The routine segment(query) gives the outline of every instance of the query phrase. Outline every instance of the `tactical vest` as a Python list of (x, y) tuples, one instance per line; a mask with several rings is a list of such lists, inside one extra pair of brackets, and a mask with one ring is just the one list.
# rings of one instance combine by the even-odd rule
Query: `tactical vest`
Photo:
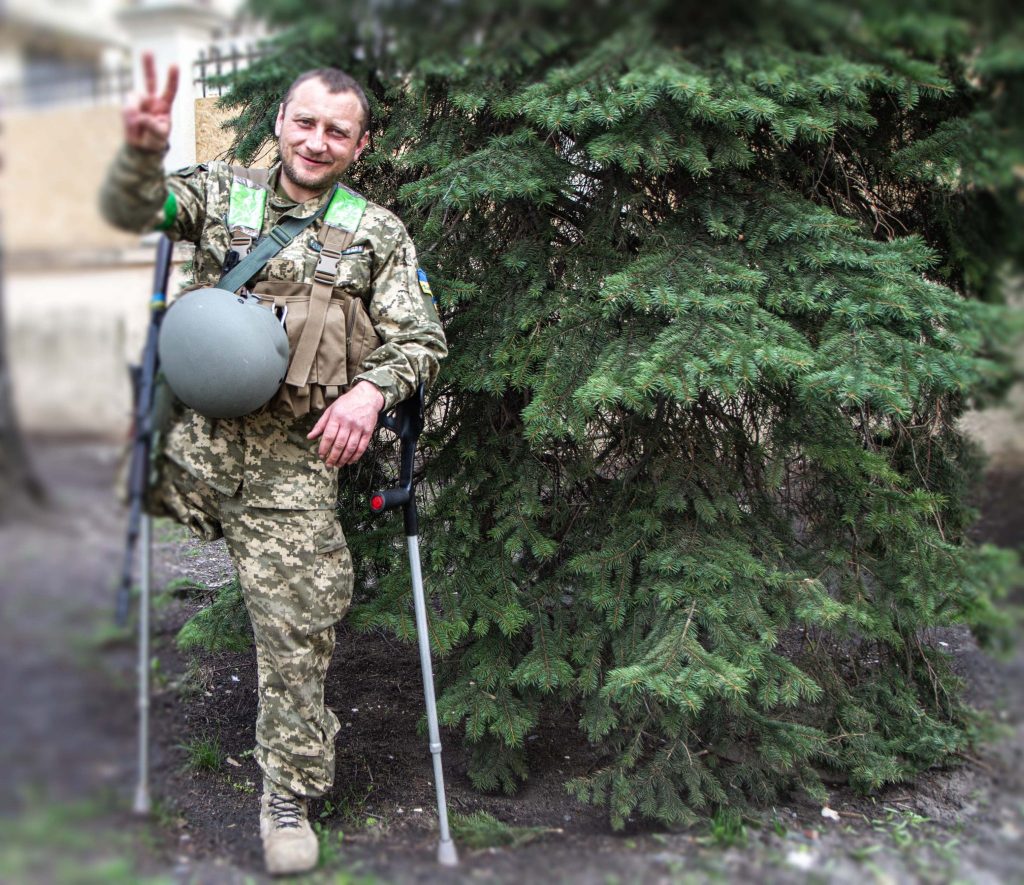
[[(362, 298), (335, 286), (341, 255), (351, 246), (367, 205), (366, 198), (339, 184), (326, 210), (318, 233), (319, 257), (310, 282), (260, 281), (252, 289), (261, 304), (275, 311), (281, 319), (289, 339), (289, 364), (284, 383), (270, 405), (289, 410), (297, 417), (322, 410), (348, 388), (370, 354), (382, 345)], [(267, 170), (230, 167), (233, 173), (227, 221), (231, 236), (228, 263), (238, 263), (251, 249), (262, 228), (269, 188)]]

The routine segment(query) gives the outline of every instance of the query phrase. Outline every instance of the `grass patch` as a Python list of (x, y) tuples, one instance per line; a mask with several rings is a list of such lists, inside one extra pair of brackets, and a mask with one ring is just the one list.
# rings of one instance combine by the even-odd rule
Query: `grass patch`
[(182, 543), (186, 541), (191, 537), (191, 533), (187, 527), (171, 519), (162, 517), (153, 520), (153, 539), (158, 543)]
[(907, 849), (922, 838), (917, 831), (923, 824), (929, 823), (929, 819), (910, 811), (905, 811), (889, 807), (884, 807), (885, 818), (872, 820), (872, 828), (875, 832), (888, 834), (896, 846), (901, 849)]
[(197, 656), (192, 655), (178, 677), (171, 681), (170, 685), (177, 693), (181, 700), (188, 701), (199, 696), (212, 687), (212, 674), (209, 666), (202, 661)]
[(305, 885), (387, 885), (387, 881), (370, 874), (359, 873), (364, 862), (345, 858), (343, 853), (344, 833), (341, 829), (332, 829), (326, 824), (320, 821), (316, 821), (311, 824), (319, 842), (318, 869), (297, 879)]
[(217, 736), (208, 736), (198, 738), (178, 745), (186, 754), (185, 769), (191, 772), (215, 772), (220, 770), (224, 761), (224, 754)]
[(388, 820), (381, 815), (368, 810), (368, 804), (373, 792), (373, 784), (357, 791), (350, 786), (337, 796), (325, 799), (318, 816), (320, 821), (336, 820), (345, 829), (353, 832), (358, 831), (365, 835), (382, 835), (388, 830)]
[(319, 858), (318, 862), (320, 866), (334, 866), (340, 863), (342, 859), (342, 846), (344, 839), (344, 834), (342, 830), (333, 830), (319, 822), (313, 822), (313, 829), (317, 836), (319, 847)]
[(734, 809), (728, 808), (720, 808), (712, 817), (709, 822), (709, 835), (712, 841), (721, 848), (726, 848), (745, 845), (747, 841), (747, 832), (742, 815)]
[(186, 599), (197, 596), (209, 591), (208, 585), (189, 577), (178, 577), (171, 580), (160, 589), (159, 596), (168, 601), (173, 598)]
[(132, 626), (128, 625), (122, 627), (114, 624), (112, 620), (104, 619), (97, 624), (93, 629), (76, 634), (71, 643), (76, 652), (85, 655), (108, 650), (126, 645), (134, 641), (136, 632)]

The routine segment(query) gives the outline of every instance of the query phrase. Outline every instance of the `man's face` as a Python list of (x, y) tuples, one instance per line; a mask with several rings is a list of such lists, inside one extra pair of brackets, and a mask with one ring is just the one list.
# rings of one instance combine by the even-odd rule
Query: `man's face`
[(368, 144), (369, 134), (359, 135), (362, 127), (362, 110), (358, 99), (353, 92), (331, 93), (320, 79), (314, 78), (301, 83), (295, 90), (286, 105), (281, 105), (275, 126), (282, 163), (282, 187), (293, 199), (303, 202), (323, 192), (337, 181)]

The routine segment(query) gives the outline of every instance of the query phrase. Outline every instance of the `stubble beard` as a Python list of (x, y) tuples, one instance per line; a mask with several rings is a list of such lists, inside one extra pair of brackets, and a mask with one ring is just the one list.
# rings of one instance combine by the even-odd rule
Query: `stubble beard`
[(304, 189), (312, 191), (325, 191), (341, 177), (332, 171), (319, 176), (305, 175), (299, 171), (290, 159), (282, 159), (282, 173), (294, 184)]

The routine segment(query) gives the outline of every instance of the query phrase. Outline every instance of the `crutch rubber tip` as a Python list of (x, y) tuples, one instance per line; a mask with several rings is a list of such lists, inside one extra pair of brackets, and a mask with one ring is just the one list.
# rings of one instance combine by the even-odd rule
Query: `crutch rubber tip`
[(456, 848), (453, 840), (449, 839), (446, 841), (440, 841), (438, 845), (437, 855), (438, 863), (443, 866), (453, 867), (459, 864)]
[(135, 815), (145, 816), (150, 814), (151, 808), (149, 792), (140, 786), (136, 790), (133, 805), (133, 811)]

